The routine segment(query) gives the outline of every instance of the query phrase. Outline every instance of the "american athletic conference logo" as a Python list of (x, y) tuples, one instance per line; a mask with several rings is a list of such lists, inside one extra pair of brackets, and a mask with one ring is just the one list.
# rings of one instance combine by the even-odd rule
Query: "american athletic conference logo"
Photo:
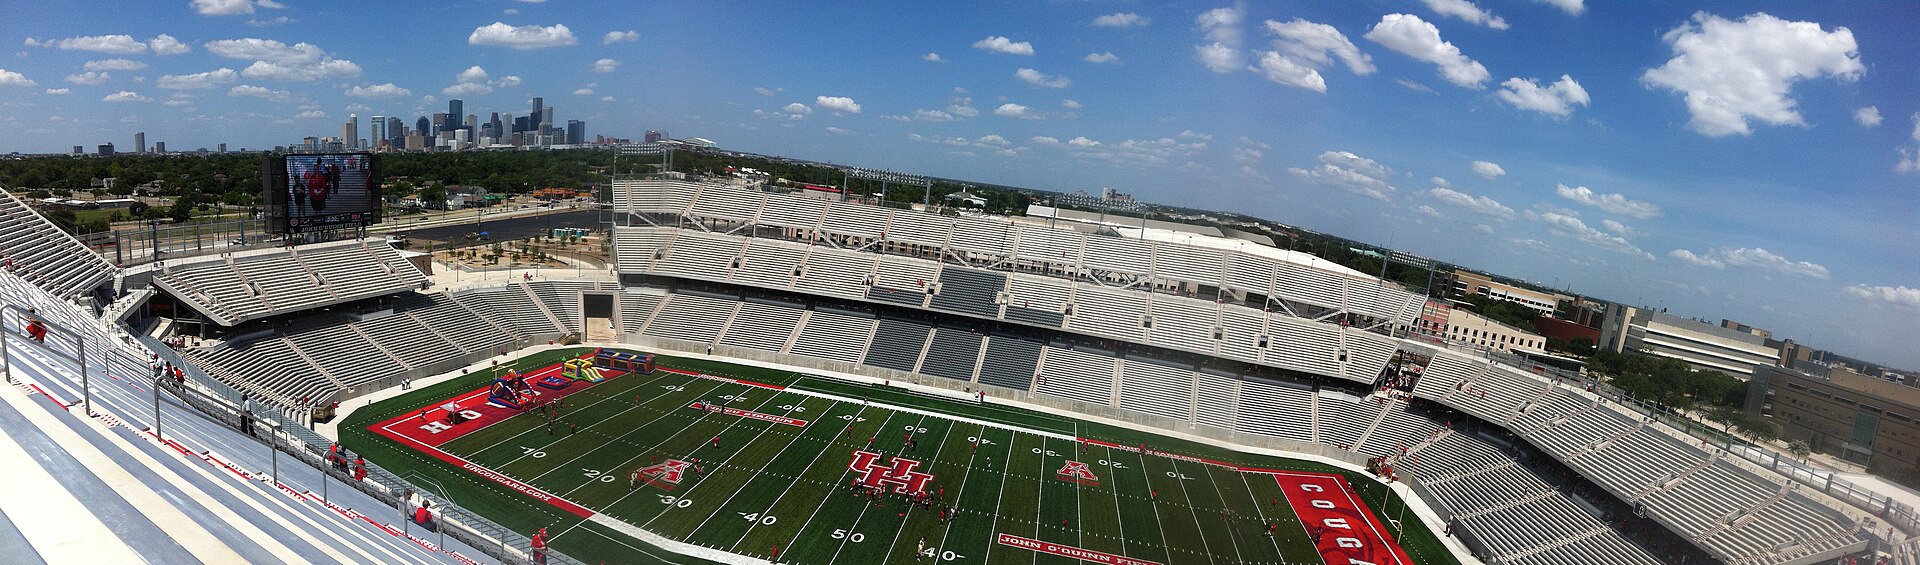
[(889, 485), (894, 486), (893, 491), (900, 494), (911, 494), (924, 491), (927, 484), (935, 475), (928, 473), (914, 471), (921, 463), (920, 461), (895, 457), (891, 458), (891, 467), (876, 465), (880, 457), (880, 453), (855, 450), (848, 466), (849, 471), (861, 474), (860, 484), (870, 487)]

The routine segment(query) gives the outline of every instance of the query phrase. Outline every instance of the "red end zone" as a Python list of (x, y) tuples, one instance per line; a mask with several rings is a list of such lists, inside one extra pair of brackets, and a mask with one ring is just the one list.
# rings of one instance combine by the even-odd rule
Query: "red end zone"
[(1361, 563), (1411, 565), (1412, 561), (1374, 517), (1370, 510), (1351, 489), (1343, 477), (1329, 474), (1286, 472), (1275, 472), (1274, 477), (1282, 488), (1289, 503), (1311, 536), (1319, 533), (1317, 548), (1326, 562), (1357, 565)]
[[(521, 413), (522, 411), (488, 404), (489, 385), (449, 398), (442, 399), (388, 420), (369, 426), (368, 430), (404, 443), (428, 446), (437, 446)], [(560, 399), (596, 385), (589, 381), (575, 380), (565, 388), (554, 390), (536, 384), (542, 379), (559, 374), (560, 365), (556, 364), (526, 374), (526, 379), (539, 400)], [(451, 424), (443, 407), (450, 403), (458, 404), (465, 419)], [(601, 370), (611, 378), (618, 376), (621, 371)]]

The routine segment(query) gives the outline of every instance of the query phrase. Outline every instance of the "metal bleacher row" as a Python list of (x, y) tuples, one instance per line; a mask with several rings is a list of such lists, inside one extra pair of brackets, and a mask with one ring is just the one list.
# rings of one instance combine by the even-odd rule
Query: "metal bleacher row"
[[(266, 445), (225, 423), (179, 405), (167, 394), (163, 441), (152, 433), (156, 418), (146, 364), (147, 351), (57, 296), (11, 274), (0, 273), (0, 298), (81, 337), (77, 343), (63, 335), (40, 344), (9, 336), (7, 375), (10, 384), (0, 397), (0, 451), (14, 495), (0, 505), (0, 534), (10, 537), (6, 559), (10, 563), (471, 563), (482, 554), (459, 542), (437, 548), (432, 535), (415, 527), (408, 538), (387, 518), (394, 508), (356, 489), (337, 484), (327, 493), (318, 470), (288, 460), (273, 464)], [(89, 410), (65, 406), (80, 401), (82, 382), (67, 356), (83, 353), (92, 376)], [(10, 316), (1, 321), (16, 335), (25, 321)], [(288, 471), (269, 478), (268, 469)]]
[(612, 283), (543, 280), (446, 292), (405, 294), (382, 310), (359, 315), (325, 314), (306, 318), (284, 328), (240, 336), (210, 347), (185, 350), (184, 354), (220, 380), (270, 402), (291, 407), (394, 384), (400, 376), (444, 369), (449, 362), (479, 353), (509, 351), (521, 340), (542, 336), (551, 337), (577, 331), (581, 323), (580, 292), (613, 289)]
[(1369, 383), (1376, 378), (1397, 349), (1391, 338), (1372, 332), (1241, 305), (1056, 278), (1036, 274), (987, 271), (926, 260), (817, 245), (798, 247), (789, 241), (658, 227), (619, 228), (615, 246), (621, 271), (745, 285), (908, 306), (961, 315), (1037, 325)]
[(234, 257), (222, 256), (213, 260), (177, 265), (163, 264), (153, 275), (155, 285), (175, 296), (190, 302), (195, 308), (222, 325), (234, 325), (249, 320), (422, 288), (426, 278), (389, 245), (363, 240), (271, 251), (266, 254)]
[(1530, 376), (1514, 368), (1444, 352), (1436, 353), (1412, 393), (1500, 424), (1628, 503), (1641, 506), (1648, 515), (1728, 563), (1776, 563), (1799, 562), (1837, 550), (1864, 546), (1867, 537), (1856, 519), (1838, 510), (1836, 504), (1798, 491), (1797, 483), (1698, 445), (1697, 441), (1595, 395)]
[(113, 279), (119, 269), (33, 210), (9, 192), (0, 186), (0, 261), (5, 261), (5, 268), (25, 281), (63, 298), (90, 291)]

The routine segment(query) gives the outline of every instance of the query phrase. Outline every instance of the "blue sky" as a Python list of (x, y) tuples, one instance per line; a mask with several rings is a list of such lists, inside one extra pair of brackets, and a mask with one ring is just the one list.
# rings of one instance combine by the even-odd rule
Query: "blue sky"
[(54, 152), (111, 141), (126, 147), (137, 129), (173, 148), (268, 146), (337, 133), (347, 114), (397, 115), (409, 123), (462, 97), (469, 113), (526, 112), (530, 96), (543, 96), (561, 121), (584, 118), (592, 134), (638, 137), (647, 128), (709, 138), (728, 148), (1063, 191), (1113, 187), (1151, 201), (1248, 213), (1619, 301), (1666, 307), (1680, 315), (1740, 321), (1846, 354), (1920, 369), (1920, 227), (1920, 10), (1913, 2), (1587, 3), (1577, 0), (1439, 0), (1158, 4), (1121, 1), (992, 3), (526, 2), (181, 1), (49, 2), (4, 11), (0, 33), (0, 118), (9, 130), (0, 151)]

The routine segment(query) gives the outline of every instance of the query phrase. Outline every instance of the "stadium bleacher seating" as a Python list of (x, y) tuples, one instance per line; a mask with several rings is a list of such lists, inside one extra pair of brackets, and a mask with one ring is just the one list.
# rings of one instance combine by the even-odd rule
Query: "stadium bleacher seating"
[(917, 366), (928, 341), (932, 328), (924, 324), (888, 318), (881, 318), (862, 364), (908, 372), (913, 372)]
[(1067, 347), (1047, 346), (1044, 351), (1034, 392), (1061, 398), (1105, 406), (1113, 405), (1112, 396), (1119, 360), (1110, 353), (1098, 354)]
[(923, 374), (963, 381), (972, 381), (976, 367), (979, 362), (984, 336), (969, 330), (949, 327), (941, 327), (935, 329), (927, 348), (926, 354), (919, 371)]
[(424, 287), (425, 277), (388, 244), (374, 242), (349, 241), (235, 257), (219, 257), (182, 264), (163, 264), (153, 278), (155, 286), (185, 300), (217, 322), (229, 326), (255, 319), (316, 308), (321, 306), (407, 292)]
[(4, 188), (0, 186), (0, 259), (6, 262), (14, 275), (55, 295), (64, 298), (91, 291), (112, 280), (119, 269), (33, 210)]

